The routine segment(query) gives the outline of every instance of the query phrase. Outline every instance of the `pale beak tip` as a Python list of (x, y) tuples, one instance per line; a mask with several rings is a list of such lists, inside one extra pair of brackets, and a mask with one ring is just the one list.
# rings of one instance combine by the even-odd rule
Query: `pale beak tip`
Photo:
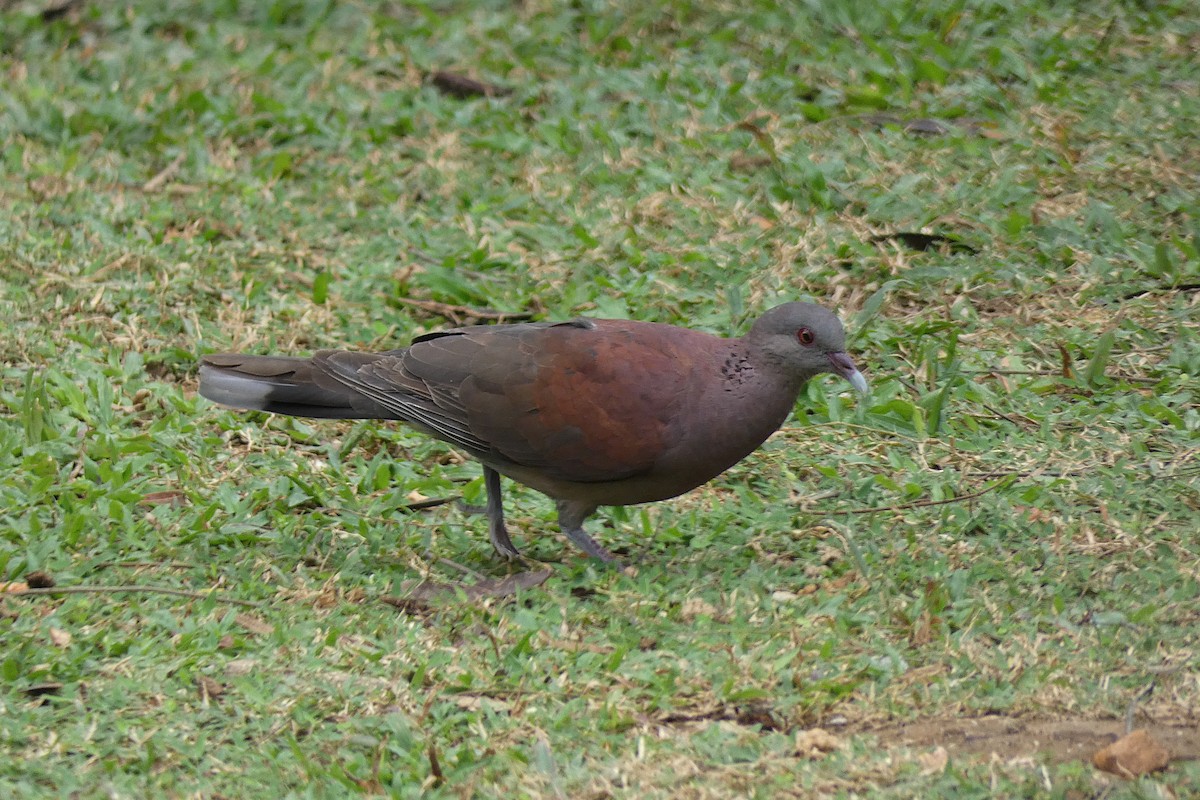
[(845, 378), (855, 390), (864, 395), (868, 393), (868, 385), (866, 380), (847, 353), (838, 351), (829, 353), (828, 358), (831, 365), (831, 370)]

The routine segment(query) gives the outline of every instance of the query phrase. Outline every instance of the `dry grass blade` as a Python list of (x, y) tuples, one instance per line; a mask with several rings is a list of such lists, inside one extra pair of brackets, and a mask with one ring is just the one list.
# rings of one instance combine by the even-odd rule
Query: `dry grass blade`
[(262, 604), (230, 597), (212, 592), (200, 592), (163, 587), (134, 585), (117, 585), (115, 586), (59, 586), (51, 588), (31, 588), (15, 591), (4, 592), (2, 596), (52, 596), (73, 594), (160, 594), (202, 600), (211, 599), (219, 603), (252, 608), (261, 608)]
[(535, 315), (531, 312), (502, 312), (434, 301), (402, 297), (396, 297), (396, 301), (442, 317), (459, 326), (467, 322), (475, 324), (517, 322), (531, 320)]
[(536, 587), (545, 582), (553, 573), (549, 569), (523, 572), (497, 579), (483, 579), (471, 584), (446, 583), (428, 580), (412, 581), (402, 586), (400, 595), (381, 597), (381, 602), (403, 609), (416, 608), (427, 608), (435, 602), (449, 600), (462, 595), (471, 600), (500, 599), (510, 597), (521, 591)]

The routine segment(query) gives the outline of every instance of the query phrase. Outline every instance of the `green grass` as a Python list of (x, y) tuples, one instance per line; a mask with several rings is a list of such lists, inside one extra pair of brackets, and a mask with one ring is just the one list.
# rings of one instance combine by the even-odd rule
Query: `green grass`
[[(1019, 720), (1120, 720), (1139, 691), (1138, 722), (1195, 727), (1200, 720), (1200, 330), (1199, 25), (1189, 2), (847, 3), (84, 3), (52, 21), (33, 2), (0, 3), (0, 580), (48, 572), (60, 586), (141, 585), (210, 592), (261, 607), (157, 594), (80, 594), (0, 599), (0, 795), (7, 797), (696, 797), (1182, 797), (1200, 793), (1200, 761), (1175, 761), (1167, 772), (1124, 784), (1074, 760), (990, 758), (952, 747), (948, 769), (929, 771), (883, 724), (1002, 715)], [(405, 513), (410, 497), (482, 496), (478, 468), (444, 445), (397, 426), (296, 420), (220, 410), (195, 395), (195, 364), (201, 352), (395, 346), (450, 323), (404, 301), (414, 299), (561, 319), (580, 313), (664, 321), (732, 335), (774, 302), (811, 298), (840, 310), (873, 389), (862, 401), (831, 378), (810, 386), (783, 432), (716, 482), (676, 501), (602, 513), (591, 524), (601, 541), (638, 561), (635, 575), (586, 564), (556, 533), (549, 500), (508, 485), (515, 542), (554, 568), (546, 584), (505, 600), (445, 599), (403, 612), (378, 601), (417, 577), (470, 582), (451, 562), (495, 578), (511, 571), (491, 555), (483, 522), (451, 505)], [(462, 99), (440, 94), (427, 77), (451, 69), (512, 90), (510, 95)], [(838, 736), (843, 749), (814, 759), (795, 755), (795, 734), (819, 725)], [(877, 235), (924, 230), (970, 246), (914, 251)], [(942, 120), (940, 136), (905, 130), (909, 120)]]

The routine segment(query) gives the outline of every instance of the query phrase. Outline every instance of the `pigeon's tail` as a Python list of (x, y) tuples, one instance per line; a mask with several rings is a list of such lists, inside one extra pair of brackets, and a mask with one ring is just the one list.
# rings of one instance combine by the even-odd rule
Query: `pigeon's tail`
[(370, 408), (373, 404), (351, 389), (333, 379), (307, 358), (244, 355), (240, 354), (217, 354), (203, 357), (199, 373), (201, 396), (220, 404), (240, 409), (259, 410), (291, 416), (344, 419), (379, 417), (376, 409)]

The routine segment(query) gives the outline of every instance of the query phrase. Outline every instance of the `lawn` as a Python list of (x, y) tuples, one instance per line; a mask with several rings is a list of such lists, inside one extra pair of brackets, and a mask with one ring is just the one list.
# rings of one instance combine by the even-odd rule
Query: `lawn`
[[(0, 599), (0, 797), (286, 797), (609, 798), (944, 797), (1180, 798), (1200, 795), (1200, 27), (1192, 2), (632, 2), (69, 2), (0, 2)], [(617, 571), (586, 560), (558, 534), (550, 500), (506, 481), (509, 526), (529, 561), (510, 565), (491, 554), (484, 521), (453, 500), (483, 501), (480, 468), (451, 447), (394, 424), (305, 420), (220, 409), (195, 393), (200, 354), (396, 348), (423, 332), (502, 319), (636, 318), (737, 336), (762, 309), (800, 298), (837, 310), (872, 389), (864, 398), (830, 375), (810, 383), (783, 430), (721, 478), (677, 500), (598, 513), (590, 530), (635, 566)], [(1166, 770), (1128, 781), (1092, 768), (1091, 753), (1130, 728), (1146, 728), (1176, 756)]]

